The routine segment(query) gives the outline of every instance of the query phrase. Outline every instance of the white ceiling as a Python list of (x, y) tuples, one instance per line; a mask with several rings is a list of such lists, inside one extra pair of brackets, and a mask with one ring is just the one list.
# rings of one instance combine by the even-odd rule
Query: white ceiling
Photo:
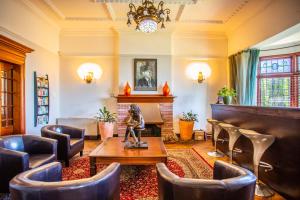
[[(254, 14), (261, 10), (265, 6), (273, 0), (165, 0), (165, 6), (171, 10), (171, 17), (172, 21), (171, 25), (167, 25), (167, 27), (176, 28), (199, 29), (207, 31), (221, 31), (226, 32), (229, 26), (230, 27), (238, 26), (241, 22), (241, 20), (246, 20)], [(59, 24), (61, 28), (98, 27), (126, 27), (126, 18), (128, 10), (128, 2), (137, 2), (136, 5), (140, 4), (141, 0), (29, 0), (36, 6), (42, 10), (47, 15), (53, 19)]]

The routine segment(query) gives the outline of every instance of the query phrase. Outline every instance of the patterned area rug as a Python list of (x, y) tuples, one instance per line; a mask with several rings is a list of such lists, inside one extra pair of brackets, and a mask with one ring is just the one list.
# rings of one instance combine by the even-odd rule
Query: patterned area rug
[[(121, 174), (121, 200), (150, 200), (157, 199), (158, 193), (157, 179), (155, 166), (123, 166)], [(211, 179), (212, 175), (212, 169), (203, 158), (192, 149), (168, 149), (168, 159), (167, 166), (172, 172), (181, 177), (194, 178), (200, 178)], [(71, 160), (70, 167), (63, 169), (63, 180), (72, 180), (85, 178), (89, 177), (89, 159), (87, 155), (82, 157), (76, 157), (75, 159)], [(106, 167), (105, 165), (97, 165), (97, 170), (100, 171)]]

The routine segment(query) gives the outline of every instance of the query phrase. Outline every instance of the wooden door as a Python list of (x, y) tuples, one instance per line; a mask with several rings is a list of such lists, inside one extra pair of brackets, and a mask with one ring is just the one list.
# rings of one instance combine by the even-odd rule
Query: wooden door
[(0, 62), (0, 99), (1, 121), (0, 128), (1, 126), (0, 135), (6, 135), (19, 134), (20, 128), (20, 90), (20, 66), (9, 63), (4, 62)]

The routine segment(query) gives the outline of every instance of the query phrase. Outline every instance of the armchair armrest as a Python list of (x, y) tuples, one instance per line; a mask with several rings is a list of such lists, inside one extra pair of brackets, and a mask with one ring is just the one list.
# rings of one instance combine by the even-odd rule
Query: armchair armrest
[(0, 147), (0, 193), (5, 193), (9, 191), (9, 184), (8, 184), (11, 179), (18, 174), (29, 169), (29, 155), (26, 153), (7, 149), (3, 148)]
[(53, 154), (57, 155), (57, 141), (53, 139), (45, 138), (37, 136), (31, 135), (24, 135), (23, 138), (25, 151), (29, 153), (30, 154)]
[(64, 127), (63, 129), (63, 133), (68, 135), (72, 138), (84, 139), (82, 138), (84, 138), (85, 130), (86, 129), (81, 129), (73, 127), (63, 126)]

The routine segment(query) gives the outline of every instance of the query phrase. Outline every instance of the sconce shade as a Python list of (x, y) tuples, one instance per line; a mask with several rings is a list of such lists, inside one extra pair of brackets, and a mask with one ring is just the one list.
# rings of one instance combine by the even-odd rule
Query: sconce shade
[(102, 75), (102, 71), (101, 67), (97, 64), (93, 63), (85, 63), (81, 65), (80, 66), (77, 71), (78, 74), (81, 79), (86, 81), (86, 83), (90, 83), (94, 80), (92, 79), (100, 79)]
[[(203, 62), (195, 62), (190, 64), (189, 64), (186, 70), (186, 74), (190, 79), (194, 80), (198, 80), (199, 84), (200, 83), (202, 82), (209, 77), (210, 77), (211, 73), (211, 69), (209, 65), (207, 63)], [(199, 79), (203, 81), (200, 82), (199, 81)], [(202, 73), (199, 73), (200, 72)]]

